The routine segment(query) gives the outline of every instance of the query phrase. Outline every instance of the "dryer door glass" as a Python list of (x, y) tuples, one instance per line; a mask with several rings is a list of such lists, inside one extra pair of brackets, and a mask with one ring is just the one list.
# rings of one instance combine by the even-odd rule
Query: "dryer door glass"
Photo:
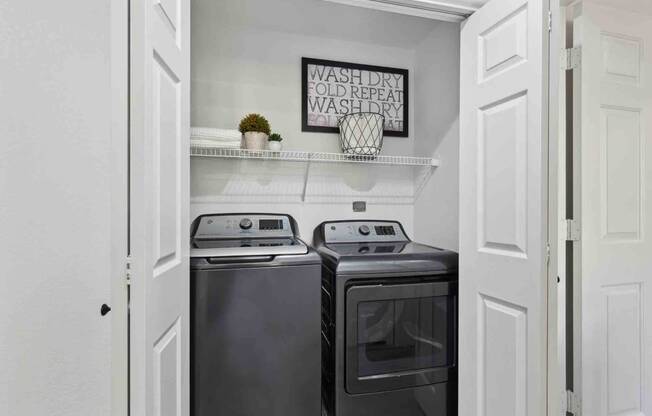
[(442, 382), (448, 380), (448, 369), (455, 366), (456, 326), (456, 283), (444, 282), (434, 282), (409, 285), (381, 286), (359, 286), (350, 288), (347, 294), (347, 385), (351, 393), (362, 393)]
[(363, 302), (358, 303), (358, 335), (357, 339), (358, 361), (358, 376), (363, 377), (395, 372), (447, 366), (452, 364), (453, 352), (449, 346), (452, 323), (448, 318), (453, 312), (453, 299), (447, 296)]

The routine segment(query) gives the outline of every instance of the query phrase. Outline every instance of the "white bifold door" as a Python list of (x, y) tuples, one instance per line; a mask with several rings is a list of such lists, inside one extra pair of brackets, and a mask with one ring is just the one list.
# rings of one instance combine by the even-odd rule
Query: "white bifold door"
[(130, 191), (132, 276), (131, 291), (131, 390), (131, 414), (141, 416), (185, 416), (189, 414), (189, 151), (190, 0), (131, 0), (131, 66), (130, 70), (131, 108), (131, 187)]
[(581, 385), (582, 414), (601, 416), (652, 416), (652, 156), (652, 16), (641, 13), (630, 13), (585, 2), (576, 7), (573, 31), (575, 45), (581, 48), (581, 69), (575, 71), (574, 82), (576, 132), (575, 141), (580, 178), (576, 195), (580, 205), (581, 237), (580, 246), (581, 256), (577, 287), (581, 296), (579, 335), (581, 346), (576, 371), (576, 384)]
[(548, 275), (547, 256), (548, 226), (548, 69), (549, 55), (548, 2), (539, 0), (491, 0), (463, 24), (461, 36), (460, 191), (460, 260), (459, 415), (464, 416), (530, 416), (545, 415), (547, 411), (547, 307)]

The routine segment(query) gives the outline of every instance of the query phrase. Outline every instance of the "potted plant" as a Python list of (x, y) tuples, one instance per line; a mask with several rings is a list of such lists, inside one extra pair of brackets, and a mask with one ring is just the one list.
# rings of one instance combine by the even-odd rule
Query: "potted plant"
[(276, 133), (274, 133), (269, 136), (268, 140), (268, 144), (269, 150), (277, 152), (280, 152), (282, 149), (282, 143), (281, 143), (283, 139), (280, 134)]
[(267, 145), (269, 135), (271, 131), (269, 123), (266, 118), (258, 114), (249, 114), (240, 121), (239, 130), (244, 136), (245, 149), (253, 150), (264, 150)]

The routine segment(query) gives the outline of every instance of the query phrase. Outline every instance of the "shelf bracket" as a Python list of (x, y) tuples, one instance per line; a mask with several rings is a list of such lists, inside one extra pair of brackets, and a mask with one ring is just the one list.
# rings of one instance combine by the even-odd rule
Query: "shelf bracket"
[(310, 172), (311, 160), (310, 156), (308, 156), (305, 170), (303, 186), (302, 197), (302, 202), (305, 202), (307, 190), (307, 186)]
[(434, 171), (439, 165), (439, 161), (433, 159), (433, 163), (429, 166), (423, 167), (421, 174), (418, 175), (415, 188), (414, 197), (414, 202), (416, 202), (425, 187), (426, 183), (428, 182)]

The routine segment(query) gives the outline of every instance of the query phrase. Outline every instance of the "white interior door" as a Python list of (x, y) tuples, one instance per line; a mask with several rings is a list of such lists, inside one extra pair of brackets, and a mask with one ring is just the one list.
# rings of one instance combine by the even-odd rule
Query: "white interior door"
[(133, 262), (131, 308), (131, 402), (133, 415), (180, 416), (189, 414), (189, 220), (189, 129), (190, 9), (190, 0), (132, 0), (131, 21), (131, 254)]
[(652, 144), (650, 125), (652, 118), (652, 63), (650, 56), (652, 41), (652, 16), (641, 14), (632, 14), (584, 2), (574, 22), (574, 42), (582, 48), (581, 79), (575, 86), (576, 94), (581, 94), (580, 124), (581, 190), (581, 394), (583, 415), (652, 415), (652, 303), (650, 299), (652, 284), (652, 168), (649, 155)]
[(460, 264), (459, 415), (464, 416), (533, 416), (546, 414), (547, 406), (547, 226), (547, 170), (548, 120), (547, 116), (548, 52), (548, 2), (535, 0), (491, 0), (464, 23), (461, 36), (461, 68), (460, 159)]

